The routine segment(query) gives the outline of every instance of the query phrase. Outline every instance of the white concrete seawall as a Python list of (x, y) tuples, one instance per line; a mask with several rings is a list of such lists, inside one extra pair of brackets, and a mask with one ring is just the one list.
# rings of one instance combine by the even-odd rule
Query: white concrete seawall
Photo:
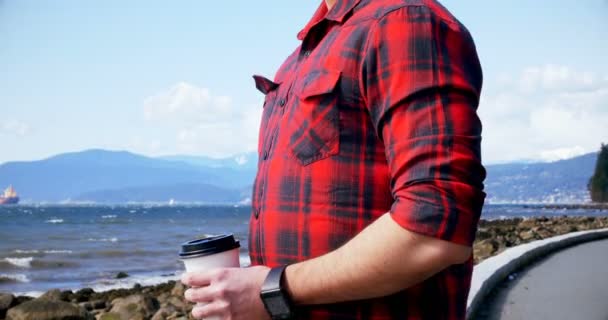
[(508, 277), (512, 273), (550, 254), (575, 245), (591, 241), (608, 238), (608, 229), (594, 230), (575, 232), (536, 241), (510, 248), (495, 256), (487, 259), (474, 267), (472, 282), (467, 304), (467, 319), (472, 319), (475, 314), (481, 306), (485, 298), (494, 288)]

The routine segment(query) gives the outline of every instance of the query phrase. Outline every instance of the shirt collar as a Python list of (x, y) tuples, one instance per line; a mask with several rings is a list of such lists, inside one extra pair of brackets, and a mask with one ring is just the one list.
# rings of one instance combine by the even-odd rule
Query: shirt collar
[(302, 41), (307, 35), (312, 28), (323, 20), (325, 19), (338, 22), (339, 23), (343, 22), (347, 14), (351, 12), (352, 10), (361, 0), (337, 0), (334, 6), (328, 12), (328, 9), (325, 0), (321, 0), (321, 3), (317, 10), (311, 19), (305, 27), (298, 33), (297, 38)]

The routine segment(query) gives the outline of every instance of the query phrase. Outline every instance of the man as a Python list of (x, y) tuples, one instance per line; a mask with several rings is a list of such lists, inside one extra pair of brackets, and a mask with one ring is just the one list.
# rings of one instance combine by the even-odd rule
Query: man
[(476, 113), (481, 87), (482, 75), (474, 43), (467, 30), (435, 0), (328, 0), (323, 2), (309, 23), (298, 35), (302, 43), (281, 67), (273, 81), (255, 75), (257, 88), (266, 95), (259, 140), (260, 163), (254, 186), (249, 246), (253, 267), (241, 269), (221, 269), (182, 276), (182, 282), (193, 287), (184, 294), (189, 301), (208, 303), (193, 308), (194, 317), (217, 317), (226, 319), (464, 319), (472, 269), (471, 248), (485, 195), (482, 190), (485, 173), (480, 157), (481, 124)]

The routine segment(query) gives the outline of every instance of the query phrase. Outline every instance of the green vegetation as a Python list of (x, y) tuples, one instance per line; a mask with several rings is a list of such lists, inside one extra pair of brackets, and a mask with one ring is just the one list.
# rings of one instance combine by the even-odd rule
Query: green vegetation
[(598, 156), (598, 159), (596, 165), (595, 172), (589, 182), (589, 189), (591, 196), (592, 202), (601, 202), (603, 203), (608, 202), (608, 145), (602, 144), (601, 150)]

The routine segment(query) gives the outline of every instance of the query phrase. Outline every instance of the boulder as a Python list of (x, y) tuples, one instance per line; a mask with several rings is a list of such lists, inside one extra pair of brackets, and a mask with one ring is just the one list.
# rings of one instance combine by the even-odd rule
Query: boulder
[(541, 239), (545, 239), (553, 236), (553, 232), (552, 232), (546, 228), (542, 227), (541, 227), (536, 231), (539, 236)]
[(11, 306), (11, 308), (15, 306), (19, 305), (25, 302), (35, 299), (29, 296), (16, 296)]
[(12, 306), (15, 301), (15, 297), (11, 294), (5, 293), (0, 293), (0, 319), (4, 319), (6, 315), (6, 311)]
[(95, 293), (93, 289), (89, 288), (84, 288), (79, 290), (75, 293), (74, 294), (76, 302), (84, 302), (89, 300), (92, 294), (93, 295)]
[(160, 305), (164, 305), (169, 298), (172, 297), (171, 293), (169, 292), (163, 292), (156, 297), (160, 304)]
[(110, 316), (118, 315), (120, 320), (142, 320), (151, 318), (159, 308), (159, 304), (157, 300), (147, 295), (139, 294), (135, 294), (124, 298), (118, 298), (112, 301), (112, 307), (109, 312)]
[(192, 309), (188, 307), (192, 306), (184, 300), (186, 299), (183, 298), (172, 296), (167, 301), (165, 305), (168, 306), (173, 306), (178, 310), (185, 313), (187, 312)]
[(538, 223), (536, 219), (527, 219), (522, 221), (521, 221), (518, 226), (523, 229), (530, 229), (537, 225), (537, 223)]
[(129, 276), (126, 272), (122, 272), (122, 270), (120, 273), (119, 271), (115, 277), (117, 279), (121, 279), (129, 277)]
[(52, 301), (62, 301), (62, 297), (64, 296), (60, 290), (58, 289), (53, 289), (46, 292), (37, 299), (46, 299)]
[(119, 314), (113, 313), (101, 313), (95, 318), (98, 320), (120, 320), (122, 319)]
[(102, 310), (106, 308), (106, 301), (102, 300), (93, 300), (95, 301), (90, 301), (79, 303), (79, 306), (87, 310), (88, 311)]
[(499, 246), (496, 240), (492, 239), (486, 239), (474, 244), (473, 249), (474, 253), (475, 261), (480, 261), (492, 255), (497, 250)]
[(94, 320), (93, 316), (85, 310), (77, 306), (67, 302), (61, 301), (55, 301), (47, 299), (35, 299), (21, 304), (8, 310), (6, 317), (7, 320)]
[(560, 224), (555, 226), (554, 229), (556, 234), (559, 235), (568, 233), (573, 232), (577, 230), (575, 226), (567, 224), (568, 223), (562, 223)]
[(519, 233), (519, 237), (525, 242), (528, 242), (534, 239), (535, 239), (535, 232), (531, 230), (527, 230)]
[(61, 300), (63, 301), (70, 302), (74, 297), (74, 293), (70, 290), (66, 290), (61, 292)]
[(171, 292), (171, 295), (180, 297), (184, 297), (184, 294), (186, 289), (185, 285), (178, 281), (173, 288)]
[(157, 311), (154, 315), (151, 320), (163, 320), (168, 318), (168, 317), (173, 315), (179, 313), (177, 309), (174, 306), (170, 305), (166, 305), (168, 306), (164, 306)]

